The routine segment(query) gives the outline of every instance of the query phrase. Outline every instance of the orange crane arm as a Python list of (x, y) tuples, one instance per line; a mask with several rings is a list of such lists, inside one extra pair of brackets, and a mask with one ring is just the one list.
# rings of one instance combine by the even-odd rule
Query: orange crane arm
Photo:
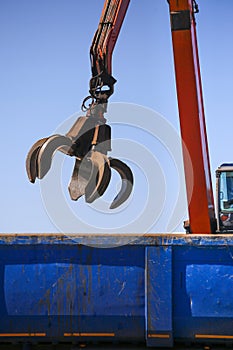
[(106, 0), (102, 12), (98, 28), (94, 36), (90, 50), (92, 77), (90, 81), (90, 95), (99, 103), (106, 103), (108, 99), (113, 92), (113, 86), (116, 81), (112, 76), (112, 54), (125, 16), (130, 0)]
[[(195, 0), (169, 0), (173, 48), (176, 79), (176, 83), (179, 113), (182, 140), (184, 144), (183, 149), (183, 153), (186, 183), (186, 188), (188, 200), (188, 205), (190, 229), (191, 233), (201, 234), (213, 233), (216, 229), (216, 222), (214, 208), (214, 203), (211, 178), (209, 156), (206, 131), (202, 90), (196, 33), (195, 14), (197, 7)], [(185, 146), (188, 151), (192, 164), (188, 160), (186, 155)]]

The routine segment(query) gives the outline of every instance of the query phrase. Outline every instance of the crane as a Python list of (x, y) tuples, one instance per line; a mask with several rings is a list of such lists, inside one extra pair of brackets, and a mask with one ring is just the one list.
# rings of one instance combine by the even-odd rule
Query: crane
[[(53, 154), (57, 149), (68, 155), (76, 158), (75, 164), (69, 187), (71, 199), (76, 200), (85, 194), (86, 202), (91, 203), (104, 193), (110, 181), (112, 167), (121, 175), (122, 183), (120, 191), (111, 204), (110, 208), (114, 209), (126, 201), (131, 193), (133, 185), (133, 174), (129, 167), (120, 160), (107, 157), (107, 153), (111, 150), (111, 128), (106, 123), (104, 114), (107, 110), (108, 100), (113, 93), (116, 80), (112, 75), (112, 55), (130, 0), (105, 0), (98, 28), (94, 36), (90, 50), (91, 67), (92, 75), (89, 86), (90, 95), (85, 98), (82, 105), (82, 110), (86, 112), (86, 116), (79, 117), (75, 123), (66, 135), (54, 135), (37, 141), (29, 151), (26, 162), (27, 173), (30, 181), (34, 183), (36, 178), (42, 179), (50, 168)], [(198, 6), (195, 0), (168, 0), (170, 15), (178, 105), (183, 151), (183, 157), (188, 205), (189, 220), (184, 224), (187, 232), (208, 234), (216, 232), (216, 229), (228, 231), (233, 229), (233, 222), (231, 218), (232, 211), (229, 200), (228, 195), (231, 191), (226, 188), (225, 202), (220, 201), (220, 193), (223, 197), (223, 177), (230, 179), (233, 173), (233, 167), (228, 165), (217, 170), (217, 220), (215, 214), (215, 209), (211, 177), (208, 145), (205, 121), (204, 108), (197, 41), (195, 15), (198, 10)], [(230, 186), (231, 181), (224, 182)]]

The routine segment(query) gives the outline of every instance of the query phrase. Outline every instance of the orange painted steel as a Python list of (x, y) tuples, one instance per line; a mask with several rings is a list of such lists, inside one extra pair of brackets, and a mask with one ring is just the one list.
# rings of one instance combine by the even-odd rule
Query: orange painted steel
[(119, 33), (127, 11), (130, 0), (106, 0), (102, 11), (100, 20), (99, 25), (94, 37), (91, 47), (90, 52), (92, 63), (92, 68), (94, 71), (94, 75), (100, 74), (103, 68), (104, 67), (109, 75), (113, 74), (112, 73), (112, 55)]
[(170, 11), (174, 60), (176, 79), (176, 83), (180, 123), (182, 140), (187, 148), (192, 164), (188, 160), (187, 155), (183, 145), (183, 152), (187, 195), (190, 227), (191, 233), (213, 233), (215, 224), (214, 201), (212, 188), (209, 157), (206, 130), (200, 72), (196, 34), (194, 11), (194, 0), (169, 0)]

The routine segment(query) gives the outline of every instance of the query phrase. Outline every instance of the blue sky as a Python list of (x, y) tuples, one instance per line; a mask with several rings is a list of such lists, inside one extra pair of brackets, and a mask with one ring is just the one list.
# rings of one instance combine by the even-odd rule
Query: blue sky
[[(42, 200), (39, 182), (32, 186), (27, 179), (25, 169), (25, 159), (28, 151), (35, 141), (53, 133), (56, 128), (74, 113), (79, 112), (83, 98), (87, 95), (90, 76), (89, 48), (101, 14), (103, 4), (103, 0), (52, 0), (48, 1), (11, 0), (0, 2), (0, 29), (1, 57), (0, 61), (1, 79), (0, 89), (1, 99), (0, 109), (2, 125), (0, 156), (1, 162), (1, 232), (59, 232), (60, 226), (51, 221)], [(140, 105), (158, 112), (179, 132), (179, 128), (168, 7), (166, 0), (132, 0), (114, 52), (113, 61), (113, 74), (117, 81), (111, 102), (120, 102)], [(200, 13), (196, 17), (205, 109), (213, 182), (215, 187), (214, 172), (217, 166), (223, 162), (233, 162), (232, 148), (233, 82), (233, 23), (232, 19), (233, 5), (232, 0), (210, 1), (198, 0)], [(170, 162), (161, 156), (165, 153), (160, 143), (152, 139), (143, 130), (133, 127), (122, 130), (120, 125), (112, 125), (116, 137), (127, 138), (128, 131), (132, 140), (148, 149), (158, 158), (172, 193), (171, 198), (175, 200), (178, 189)], [(82, 215), (87, 221), (91, 214), (92, 227), (101, 227), (103, 220), (108, 217), (108, 228), (112, 221), (125, 220), (124, 209), (116, 215), (95, 212), (82, 201), (70, 204), (76, 216)], [(132, 161), (138, 191), (131, 202), (130, 215), (140, 215), (138, 208), (146, 199), (144, 179), (148, 176), (138, 169)], [(149, 232), (161, 232), (166, 230), (166, 212), (161, 222), (151, 226)], [(72, 165), (65, 160), (65, 182), (71, 173)], [(82, 228), (77, 226), (77, 232), (81, 232)], [(154, 211), (153, 204), (148, 210)], [(145, 126), (149, 127), (145, 117)], [(63, 184), (65, 193), (67, 184)]]

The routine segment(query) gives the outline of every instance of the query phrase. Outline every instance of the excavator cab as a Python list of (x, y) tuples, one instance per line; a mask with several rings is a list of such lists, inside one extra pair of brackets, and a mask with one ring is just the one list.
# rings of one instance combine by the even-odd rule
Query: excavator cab
[(217, 169), (216, 174), (216, 180), (217, 202), (217, 218), (218, 230), (222, 232), (228, 231), (229, 232), (233, 232), (233, 164), (224, 163)]

